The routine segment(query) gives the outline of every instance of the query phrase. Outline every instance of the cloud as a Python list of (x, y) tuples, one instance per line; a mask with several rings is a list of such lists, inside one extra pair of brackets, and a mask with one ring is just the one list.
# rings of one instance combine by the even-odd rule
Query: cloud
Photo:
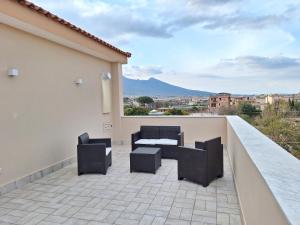
[(205, 5), (220, 5), (228, 3), (240, 1), (241, 0), (187, 0), (188, 3), (192, 5), (200, 6)]
[[(31, 0), (39, 5), (92, 33), (116, 45), (131, 45), (129, 51), (133, 52), (134, 58), (132, 59), (135, 65), (124, 66), (124, 75), (132, 78), (145, 79), (153, 77), (188, 88), (212, 91), (226, 91), (236, 93), (248, 93), (277, 90), (299, 91), (300, 71), (299, 58), (299, 27), (300, 19), (299, 0), (272, 1), (248, 0), (94, 0), (67, 0), (63, 1), (51, 0)], [(225, 58), (219, 62), (220, 57)]]
[(300, 80), (300, 58), (295, 58), (284, 56), (269, 57), (263, 56), (240, 56), (232, 59), (223, 59), (217, 64), (205, 68), (201, 68), (201, 72), (174, 71), (160, 66), (134, 66), (130, 65), (124, 66), (124, 75), (132, 78), (147, 79), (154, 76), (163, 78), (166, 77), (175, 77), (179, 80), (189, 78), (202, 80), (205, 79), (215, 80), (242, 79), (259, 79), (261, 80), (294, 79)]
[(200, 9), (196, 11), (186, 10), (181, 15), (183, 16), (173, 18), (165, 24), (166, 29), (171, 33), (174, 31), (180, 30), (193, 25), (198, 25), (204, 29), (215, 30), (213, 29), (236, 30), (254, 30), (267, 28), (272, 27), (279, 26), (285, 23), (295, 20), (299, 20), (299, 5), (286, 6), (286, 8), (280, 12), (276, 13), (268, 12), (264, 14), (258, 14), (242, 9), (238, 4), (234, 4), (240, 2), (237, 0), (232, 0), (210, 1), (202, 0), (200, 1), (192, 0), (188, 2), (193, 2), (192, 5), (198, 5)]
[(87, 0), (66, 0), (63, 5), (54, 0), (45, 1), (41, 0), (32, 0), (36, 3), (50, 10), (53, 10), (59, 14), (67, 17), (67, 19), (86, 28), (90, 31), (103, 37), (111, 39), (115, 42), (126, 42), (136, 36), (163, 38), (171, 38), (176, 32), (191, 26), (198, 25), (204, 29), (223, 29), (227, 30), (256, 29), (261, 29), (272, 26), (278, 26), (293, 19), (299, 12), (299, 7), (295, 6), (288, 6), (283, 10), (277, 14), (267, 13), (260, 15), (248, 12), (243, 7), (241, 0), (180, 0), (176, 1), (170, 0), (158, 0), (154, 1), (140, 0), (125, 0), (117, 3), (112, 1), (110, 2), (98, 0), (89, 1)]
[(127, 65), (123, 67), (123, 75), (129, 77), (129, 78), (140, 79), (148, 79), (148, 78), (162, 74), (164, 72), (161, 66), (137, 66)]
[(296, 93), (300, 91), (299, 87), (300, 77), (300, 59), (281, 55), (272, 57), (250, 55), (252, 56), (240, 56), (235, 58), (223, 59), (218, 63), (205, 68), (199, 68), (199, 72), (174, 71), (160, 66), (126, 66), (124, 69), (124, 75), (131, 78), (138, 79), (149, 79), (150, 77), (154, 77), (160, 80), (183, 87), (198, 90), (202, 90), (216, 92), (228, 92), (240, 94), (248, 94), (271, 93), (277, 92), (282, 93)]
[(294, 58), (282, 56), (272, 57), (251, 56), (243, 56), (232, 59), (223, 59), (219, 65), (218, 66), (226, 67), (227, 66), (247, 67), (250, 68), (271, 69), (284, 69), (294, 67), (299, 67), (300, 69), (300, 58)]

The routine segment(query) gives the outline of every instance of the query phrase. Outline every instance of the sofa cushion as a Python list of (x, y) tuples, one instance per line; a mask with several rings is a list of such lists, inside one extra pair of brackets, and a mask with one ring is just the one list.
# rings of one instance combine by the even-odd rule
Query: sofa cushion
[(78, 137), (78, 144), (88, 144), (89, 142), (89, 135), (86, 133), (83, 134)]
[(111, 151), (112, 148), (111, 147), (107, 147), (106, 150), (106, 155), (108, 155)]
[(139, 140), (135, 142), (135, 144), (150, 145), (177, 145), (177, 140), (171, 139), (139, 139)]
[(160, 138), (159, 133), (159, 127), (157, 126), (141, 126), (141, 139), (158, 139)]
[(159, 140), (160, 139), (140, 139), (136, 141), (135, 144), (139, 144), (150, 145), (154, 145), (158, 144)]
[(160, 138), (163, 139), (173, 139), (177, 140), (178, 139), (178, 135), (180, 132), (180, 127), (178, 126), (161, 126), (160, 129)]
[(158, 139), (157, 144), (164, 145), (177, 145), (178, 141), (173, 139)]

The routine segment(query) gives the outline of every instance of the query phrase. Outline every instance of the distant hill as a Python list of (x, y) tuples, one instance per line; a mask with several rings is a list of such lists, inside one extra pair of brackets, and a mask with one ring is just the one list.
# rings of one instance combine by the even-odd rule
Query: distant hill
[(163, 97), (176, 96), (209, 96), (215, 94), (215, 93), (208, 92), (188, 89), (169, 84), (167, 83), (154, 78), (151, 78), (147, 80), (138, 80), (132, 79), (125, 77), (123, 77), (123, 84), (124, 96), (159, 96)]

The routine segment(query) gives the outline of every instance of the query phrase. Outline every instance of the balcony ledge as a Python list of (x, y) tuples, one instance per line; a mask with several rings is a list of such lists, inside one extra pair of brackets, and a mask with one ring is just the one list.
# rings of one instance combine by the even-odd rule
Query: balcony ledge
[(300, 183), (300, 161), (290, 154), (281, 147), (255, 128), (237, 116), (227, 116), (228, 124), (231, 126), (235, 133), (239, 138), (241, 143), (246, 150), (249, 156), (264, 180), (279, 206), (290, 224), (295, 225), (299, 225), (300, 217), (300, 195), (299, 191)]
[(222, 115), (202, 115), (204, 116), (200, 115), (162, 115), (158, 116), (148, 115), (150, 116), (146, 115), (137, 115), (135, 116), (121, 116), (121, 118), (165, 118), (163, 119), (170, 118), (226, 118), (226, 116)]

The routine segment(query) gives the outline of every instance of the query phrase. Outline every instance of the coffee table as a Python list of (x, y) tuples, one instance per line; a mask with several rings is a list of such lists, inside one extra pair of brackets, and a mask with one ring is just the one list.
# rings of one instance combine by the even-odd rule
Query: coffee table
[(136, 171), (137, 172), (146, 172), (153, 173), (155, 174), (157, 169), (161, 166), (161, 148), (153, 147), (139, 147), (130, 153), (130, 172)]

